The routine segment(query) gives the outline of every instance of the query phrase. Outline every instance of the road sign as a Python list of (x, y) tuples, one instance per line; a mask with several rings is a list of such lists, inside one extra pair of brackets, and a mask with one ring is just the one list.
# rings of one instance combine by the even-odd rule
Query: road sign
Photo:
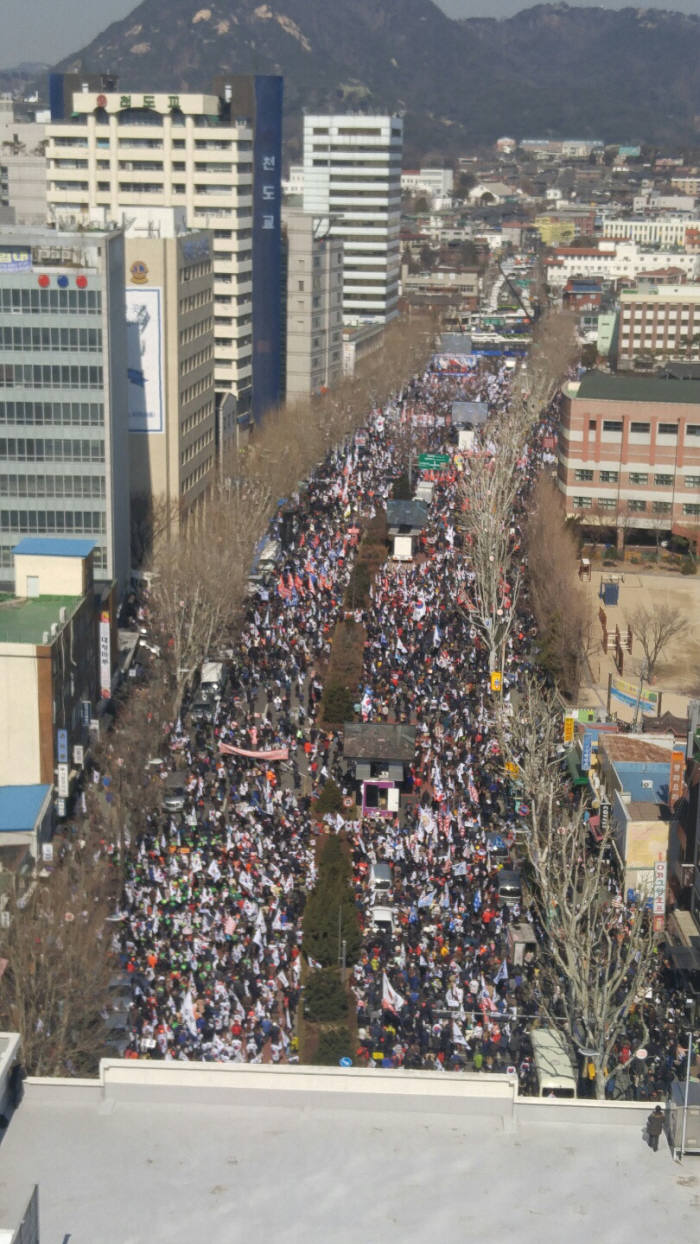
[(514, 762), (510, 761), (505, 761), (505, 769), (511, 776), (516, 777), (519, 773), (519, 767)]
[(418, 467), (423, 470), (438, 469), (447, 465), (450, 460), (449, 455), (445, 454), (421, 454), (418, 458)]
[(490, 677), (491, 692), (501, 692), (502, 688), (502, 673), (499, 671), (492, 671)]

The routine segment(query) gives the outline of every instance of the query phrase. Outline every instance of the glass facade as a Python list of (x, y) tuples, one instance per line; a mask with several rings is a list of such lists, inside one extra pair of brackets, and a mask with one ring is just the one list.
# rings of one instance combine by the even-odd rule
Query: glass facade
[(0, 582), (12, 582), (12, 548), (23, 535), (81, 535), (96, 539), (95, 568), (98, 573), (106, 568), (107, 505), (105, 479), (105, 417), (104, 384), (108, 370), (103, 355), (103, 296), (101, 275), (59, 267), (42, 267), (13, 270), (0, 265)]

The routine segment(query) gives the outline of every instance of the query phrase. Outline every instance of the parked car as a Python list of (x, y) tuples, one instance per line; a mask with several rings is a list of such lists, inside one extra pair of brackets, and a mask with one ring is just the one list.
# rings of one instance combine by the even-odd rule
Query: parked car
[(165, 783), (165, 789), (162, 798), (162, 805), (164, 811), (171, 812), (179, 812), (184, 808), (186, 800), (186, 791), (184, 783), (184, 775), (180, 773), (174, 773), (167, 776)]

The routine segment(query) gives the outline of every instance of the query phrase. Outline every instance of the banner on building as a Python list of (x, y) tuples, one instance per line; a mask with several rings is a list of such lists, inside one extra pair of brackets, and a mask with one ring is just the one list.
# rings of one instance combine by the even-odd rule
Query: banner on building
[(588, 772), (591, 767), (592, 755), (593, 733), (590, 731), (584, 731), (582, 746), (581, 762), (580, 767), (582, 772)]
[(28, 250), (0, 250), (0, 272), (8, 272), (26, 271), (32, 269), (32, 263), (31, 252)]
[(657, 713), (659, 692), (643, 687), (640, 692), (639, 684), (617, 677), (611, 679), (610, 690), (611, 696), (631, 707), (636, 708), (638, 701), (641, 713), (654, 715)]
[(69, 794), (69, 765), (61, 763), (57, 765), (57, 791), (59, 798), (67, 798)]
[(671, 754), (670, 772), (669, 779), (669, 806), (672, 812), (675, 805), (682, 797), (684, 784), (686, 758), (684, 750), (678, 750), (674, 749)]
[(126, 289), (127, 356), (129, 431), (137, 433), (159, 433), (163, 431), (164, 417), (161, 294), (160, 289), (140, 286)]
[(103, 611), (100, 616), (99, 627), (99, 655), (100, 677), (100, 694), (103, 699), (109, 699), (111, 695), (111, 633), (110, 616), (107, 611)]
[(665, 922), (666, 891), (667, 877), (667, 867), (665, 859), (659, 858), (655, 864), (654, 869), (653, 894), (653, 919), (654, 931), (658, 932), (663, 931)]

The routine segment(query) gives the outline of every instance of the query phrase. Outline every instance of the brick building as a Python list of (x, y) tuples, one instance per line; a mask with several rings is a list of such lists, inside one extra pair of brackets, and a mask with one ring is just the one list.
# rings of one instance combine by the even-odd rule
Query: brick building
[(700, 380), (678, 378), (672, 375), (650, 377), (604, 374), (593, 370), (565, 388), (559, 444), (558, 483), (565, 498), (567, 514), (597, 526), (616, 528), (620, 545), (626, 531), (637, 528), (686, 535), (700, 542)]

